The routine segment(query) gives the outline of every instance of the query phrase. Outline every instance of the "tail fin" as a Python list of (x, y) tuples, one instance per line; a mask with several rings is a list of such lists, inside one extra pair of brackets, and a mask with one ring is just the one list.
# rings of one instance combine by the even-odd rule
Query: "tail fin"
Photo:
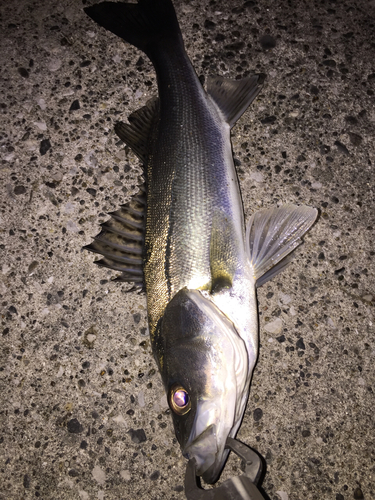
[(144, 52), (151, 58), (152, 51), (161, 41), (175, 39), (181, 37), (180, 29), (173, 5), (171, 0), (140, 0), (137, 4), (109, 2), (100, 3), (84, 9), (85, 13), (101, 26), (115, 34)]

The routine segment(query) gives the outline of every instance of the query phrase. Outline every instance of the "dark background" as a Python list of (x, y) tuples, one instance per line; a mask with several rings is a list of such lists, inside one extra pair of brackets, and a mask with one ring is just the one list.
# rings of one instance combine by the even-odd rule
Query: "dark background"
[[(186, 463), (176, 443), (166, 401), (148, 340), (145, 296), (125, 292), (130, 288), (110, 281), (113, 273), (93, 266), (93, 256), (80, 250), (99, 230), (98, 224), (135, 192), (141, 170), (137, 159), (119, 143), (113, 132), (114, 123), (130, 114), (156, 92), (154, 69), (143, 54), (101, 29), (84, 15), (80, 1), (36, 1), (1, 2), (1, 40), (0, 210), (1, 398), (0, 499), (182, 499)], [(320, 216), (288, 270), (259, 290), (260, 332), (260, 356), (239, 438), (259, 451), (268, 463), (263, 487), (271, 500), (342, 500), (375, 498), (374, 439), (375, 342), (374, 337), (374, 125), (375, 40), (374, 1), (175, 1), (188, 54), (202, 79), (212, 72), (239, 79), (253, 70), (268, 75), (260, 96), (233, 130), (233, 142), (247, 221), (255, 209), (282, 203), (304, 203), (320, 209)], [(234, 457), (228, 464), (223, 478), (241, 472)]]

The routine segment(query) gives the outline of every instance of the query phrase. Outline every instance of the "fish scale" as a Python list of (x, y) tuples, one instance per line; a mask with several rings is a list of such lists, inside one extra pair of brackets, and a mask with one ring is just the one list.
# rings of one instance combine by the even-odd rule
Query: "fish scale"
[[(209, 100), (184, 52), (174, 49), (162, 58), (154, 58), (156, 71), (163, 71), (163, 78), (159, 78), (160, 112), (156, 141), (158, 146), (147, 169), (148, 186), (148, 200), (146, 242), (146, 253), (151, 256), (154, 245), (154, 232), (165, 235), (164, 227), (168, 228), (168, 238), (158, 241), (157, 256), (146, 262), (145, 269), (146, 290), (148, 295), (154, 295), (154, 287), (160, 288), (160, 282), (167, 281), (168, 293), (158, 297), (154, 312), (153, 305), (149, 303), (150, 324), (156, 326), (160, 314), (174, 294), (182, 288), (194, 283), (194, 288), (209, 287), (211, 281), (210, 264), (210, 242), (212, 214), (216, 204), (225, 203), (220, 187), (227, 182), (222, 167), (224, 162), (223, 153), (224, 147), (219, 112)], [(155, 270), (148, 272), (149, 268), (154, 267), (160, 255), (164, 262), (163, 268), (159, 266), (159, 275), (155, 276)], [(184, 61), (176, 76), (176, 60), (180, 63)], [(195, 113), (198, 108), (204, 109), (203, 113)], [(237, 181), (233, 166), (232, 178)], [(168, 95), (166, 102), (162, 101), (164, 95)], [(238, 196), (227, 206), (239, 200)]]
[[(146, 291), (149, 327), (153, 352), (165, 387), (177, 438), (184, 456), (195, 463), (195, 472), (209, 483), (214, 483), (220, 475), (228, 455), (227, 442), (236, 435), (245, 411), (252, 375), (258, 355), (258, 324), (256, 288), (282, 271), (291, 260), (292, 253), (317, 217), (316, 208), (288, 205), (261, 210), (252, 214), (245, 234), (242, 202), (231, 150), (230, 130), (258, 94), (263, 80), (262, 75), (253, 75), (238, 81), (216, 76), (207, 78), (207, 91), (203, 89), (186, 53), (174, 9), (170, 0), (140, 0), (138, 4), (104, 2), (85, 9), (86, 13), (102, 26), (143, 50), (155, 66), (159, 95), (129, 117), (129, 124), (119, 123), (114, 127), (118, 135), (137, 155), (145, 165), (146, 204), (133, 199), (112, 215), (117, 225), (110, 220), (102, 226), (102, 233), (87, 248), (104, 256), (98, 263), (122, 271), (121, 280), (139, 282), (141, 272)], [(127, 234), (127, 227), (134, 225), (134, 207), (137, 219), (134, 236)], [(144, 227), (144, 237), (140, 259), (139, 231)]]

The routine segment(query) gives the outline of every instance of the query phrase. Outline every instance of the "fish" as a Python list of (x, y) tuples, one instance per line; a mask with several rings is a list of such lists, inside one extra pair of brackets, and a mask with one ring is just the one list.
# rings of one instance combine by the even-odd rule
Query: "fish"
[(231, 129), (258, 95), (264, 82), (264, 75), (254, 73), (240, 80), (208, 75), (204, 89), (186, 52), (172, 0), (139, 0), (138, 4), (105, 2), (85, 8), (86, 14), (102, 27), (144, 52), (153, 64), (157, 76), (158, 95), (128, 117), (128, 123), (118, 122), (114, 131), (144, 164), (144, 183), (133, 198), (113, 213), (93, 242), (84, 248), (102, 256), (97, 264), (121, 272), (120, 279), (146, 291), (149, 329), (152, 349), (165, 388), (177, 439), (184, 457), (195, 461), (196, 473), (207, 483), (216, 483), (228, 457), (227, 439), (235, 437), (242, 421), (249, 394), (251, 378), (258, 356), (259, 333), (256, 289), (282, 271), (292, 260), (294, 251), (302, 242), (302, 237), (317, 219), (317, 209), (289, 204), (254, 211), (245, 229), (244, 212), (230, 138)]

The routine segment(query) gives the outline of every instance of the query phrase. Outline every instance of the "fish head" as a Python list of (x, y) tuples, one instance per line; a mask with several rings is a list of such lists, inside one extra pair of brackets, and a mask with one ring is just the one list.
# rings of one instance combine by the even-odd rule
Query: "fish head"
[(249, 385), (248, 380), (248, 358), (245, 345), (232, 323), (209, 298), (209, 294), (184, 288), (177, 293), (168, 304), (163, 317), (160, 331), (163, 344), (161, 371), (173, 419), (176, 436), (180, 444), (183, 455), (189, 459), (195, 459), (197, 475), (202, 476), (206, 483), (214, 483), (218, 478), (225, 463), (228, 453), (225, 447), (227, 436), (234, 437), (241, 422), (247, 399)]

